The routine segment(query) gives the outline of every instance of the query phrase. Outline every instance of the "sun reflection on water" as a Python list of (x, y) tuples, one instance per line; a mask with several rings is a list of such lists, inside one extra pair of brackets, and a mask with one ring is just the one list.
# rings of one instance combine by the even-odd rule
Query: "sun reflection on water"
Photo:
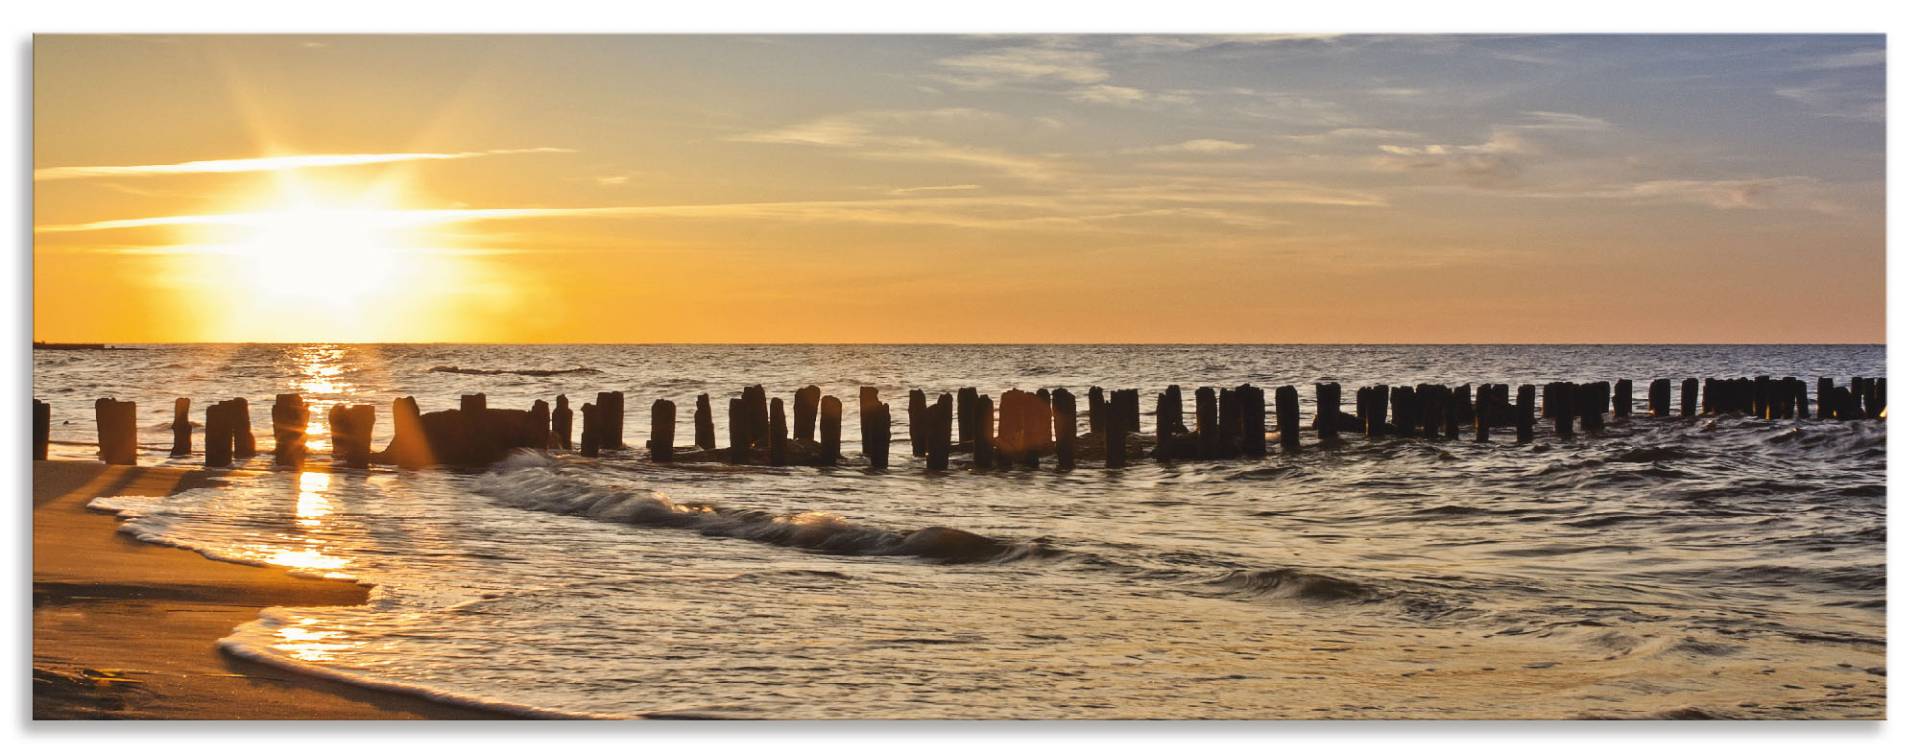
[(310, 471), (301, 473), (299, 479), (300, 489), (296, 504), (297, 522), (302, 526), (313, 527), (325, 524), (324, 518), (333, 512), (333, 505), (322, 493), (327, 491), (331, 484), (331, 474)]
[(313, 662), (334, 662), (336, 652), (358, 646), (357, 642), (342, 642), (338, 640), (347, 636), (344, 632), (310, 627), (319, 621), (315, 618), (301, 618), (298, 626), (281, 627), (275, 634), (280, 639), (273, 647), (298, 660)]

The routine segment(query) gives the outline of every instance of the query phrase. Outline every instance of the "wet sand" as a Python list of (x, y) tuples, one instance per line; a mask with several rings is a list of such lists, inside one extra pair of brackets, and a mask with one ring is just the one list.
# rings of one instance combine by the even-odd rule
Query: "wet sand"
[(216, 649), (216, 642), (269, 606), (355, 605), (366, 601), (366, 589), (360, 585), (293, 577), (276, 569), (211, 561), (190, 551), (146, 544), (118, 534), (118, 521), (112, 515), (85, 509), (88, 502), (100, 496), (162, 496), (223, 483), (214, 474), (179, 468), (121, 467), (76, 461), (43, 461), (33, 464), (34, 719), (491, 719), (499, 716), (302, 675), (236, 659)]

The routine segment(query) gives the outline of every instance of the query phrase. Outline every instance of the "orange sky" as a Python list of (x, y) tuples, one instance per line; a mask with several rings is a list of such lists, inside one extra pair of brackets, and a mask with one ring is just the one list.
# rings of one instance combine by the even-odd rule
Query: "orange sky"
[(35, 338), (56, 341), (926, 342), (1882, 342), (1885, 328), (1884, 39), (1878, 36), (1652, 37), (38, 37), (35, 41)]

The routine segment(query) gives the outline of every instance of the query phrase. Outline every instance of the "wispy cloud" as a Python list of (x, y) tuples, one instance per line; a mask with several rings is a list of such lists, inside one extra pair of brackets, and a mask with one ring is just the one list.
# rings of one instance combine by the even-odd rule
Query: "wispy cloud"
[(396, 153), (283, 155), (162, 164), (99, 166), (70, 166), (35, 169), (34, 181), (42, 181), (110, 177), (116, 178), (171, 175), (264, 172), (299, 169), (357, 166), (416, 161), (458, 160), (501, 155), (547, 153), (566, 153), (574, 150), (552, 147), (456, 152), (420, 152)]
[(858, 158), (876, 160), (942, 163), (986, 169), (1029, 180), (1044, 180), (1053, 177), (1060, 167), (1055, 159), (1017, 154), (1000, 148), (965, 145), (908, 132), (935, 127), (978, 127), (1008, 123), (1008, 119), (996, 113), (967, 108), (911, 111), (868, 111), (828, 116), (793, 125), (732, 136), (728, 140), (753, 143), (800, 145), (841, 149)]
[(1831, 83), (1817, 83), (1808, 85), (1776, 88), (1775, 94), (1812, 110), (1815, 115), (1822, 117), (1870, 122), (1884, 121), (1886, 114), (1886, 106), (1883, 89)]
[(1593, 131), (1610, 129), (1614, 126), (1605, 119), (1570, 113), (1542, 111), (1530, 111), (1523, 114), (1526, 120), (1512, 127), (1533, 130), (1560, 130)]
[(1248, 144), (1216, 139), (1194, 139), (1178, 143), (1126, 149), (1122, 151), (1131, 154), (1223, 154), (1244, 151), (1253, 148)]
[(1801, 70), (1835, 70), (1864, 67), (1883, 67), (1886, 63), (1886, 51), (1884, 47), (1855, 50), (1849, 52), (1832, 54), (1806, 59), (1795, 67)]
[(948, 57), (936, 61), (936, 65), (953, 73), (939, 77), (945, 82), (965, 88), (987, 88), (1011, 82), (1064, 82), (1074, 84), (1093, 84), (1106, 80), (1110, 74), (1102, 64), (1102, 56), (1097, 52), (1053, 44), (1042, 44), (999, 48)]

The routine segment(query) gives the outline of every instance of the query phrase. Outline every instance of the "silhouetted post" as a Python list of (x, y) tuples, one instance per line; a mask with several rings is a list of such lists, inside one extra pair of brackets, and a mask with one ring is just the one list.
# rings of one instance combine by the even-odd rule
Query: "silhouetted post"
[(1527, 384), (1518, 387), (1517, 392), (1518, 405), (1514, 415), (1517, 442), (1523, 444), (1532, 442), (1535, 419), (1535, 385)]
[(614, 450), (625, 449), (624, 438), (624, 393), (620, 391), (600, 393), (596, 398), (599, 409), (598, 421), (602, 431), (600, 445), (602, 450)]
[(548, 403), (542, 399), (536, 399), (528, 411), (525, 420), (529, 446), (544, 452), (552, 447), (552, 435), (550, 429), (551, 417)]
[(1336, 382), (1315, 384), (1316, 396), (1316, 412), (1315, 425), (1318, 437), (1322, 443), (1338, 440), (1341, 395), (1341, 385)]
[(1217, 393), (1218, 404), (1217, 427), (1219, 433), (1216, 457), (1224, 458), (1237, 457), (1242, 449), (1241, 433), (1244, 428), (1241, 403), (1242, 392), (1229, 388), (1220, 388)]
[(1395, 386), (1390, 388), (1389, 397), (1391, 412), (1391, 422), (1395, 435), (1403, 437), (1415, 436), (1416, 408), (1415, 392), (1413, 388), (1408, 386)]
[(251, 427), (250, 409), (246, 398), (234, 398), (230, 401), (235, 404), (233, 430), (234, 456), (241, 459), (254, 457), (257, 453), (256, 444)]
[(328, 421), (334, 462), (353, 468), (364, 468), (369, 465), (371, 450), (371, 431), (375, 413), (372, 405), (359, 405), (351, 406), (336, 404), (328, 410)]
[(772, 398), (770, 402), (769, 451), (769, 465), (779, 467), (788, 465), (788, 454), (787, 449), (788, 433), (784, 403), (780, 398)]
[(1455, 397), (1453, 388), (1442, 385), (1436, 391), (1436, 397), (1441, 403), (1444, 436), (1450, 440), (1458, 440), (1460, 433), (1461, 420), (1464, 416), (1459, 409), (1459, 402)]
[(580, 455), (587, 457), (598, 457), (600, 453), (603, 431), (600, 425), (600, 412), (596, 403), (588, 403), (581, 406), (580, 412), (581, 424)]
[(557, 396), (552, 416), (552, 431), (562, 449), (572, 450), (574, 445), (572, 435), (574, 412), (569, 406), (567, 397), (563, 394)]
[(1236, 390), (1242, 393), (1240, 401), (1242, 412), (1242, 453), (1249, 457), (1259, 458), (1266, 456), (1266, 433), (1265, 429), (1266, 407), (1264, 391), (1247, 384), (1244, 384)]
[(1808, 385), (1802, 380), (1796, 378), (1792, 380), (1793, 384), (1792, 396), (1794, 401), (1795, 414), (1798, 419), (1805, 420), (1810, 417), (1809, 404)]
[(1875, 409), (1872, 417), (1876, 420), (1883, 420), (1887, 418), (1888, 395), (1887, 390), (1887, 377), (1879, 377), (1874, 379)]
[[(1125, 425), (1117, 416), (1110, 413), (1105, 419), (1106, 430), (1104, 434), (1106, 455), (1106, 468), (1123, 468), (1126, 464), (1126, 440), (1128, 432), (1124, 429)], [(1114, 394), (1118, 398), (1119, 392)], [(1110, 403), (1110, 409), (1114, 406)]]
[(140, 448), (138, 441), (138, 427), (134, 421), (134, 403), (106, 398), (94, 401), (94, 428), (100, 437), (100, 460), (107, 465), (136, 465)]
[(975, 424), (973, 431), (974, 470), (992, 470), (996, 464), (996, 449), (994, 437), (994, 404), (989, 396), (977, 395), (972, 413), (972, 418)]
[(1184, 422), (1184, 400), (1180, 386), (1176, 384), (1167, 386), (1165, 393), (1170, 396), (1170, 408), (1172, 412), (1171, 425), (1173, 433), (1186, 433), (1188, 429)]
[(1275, 389), (1275, 411), (1280, 437), (1280, 442), (1283, 449), (1290, 450), (1298, 449), (1300, 445), (1299, 436), (1299, 403), (1297, 387), (1289, 385)]
[(998, 404), (998, 412), (996, 416), (997, 431), (992, 435), (1000, 468), (1010, 468), (1016, 463), (1021, 461), (1025, 453), (1024, 441), (1022, 437), (1023, 425), (1023, 393), (1017, 390), (1006, 390), (1001, 393)]
[(1605, 424), (1604, 415), (1608, 401), (1609, 391), (1608, 384), (1602, 380), (1587, 384), (1586, 394), (1581, 404), (1583, 408), (1581, 418), (1582, 429), (1591, 432), (1603, 431)]
[[(383, 455), (382, 462), (407, 467), (421, 467), (433, 464), (436, 460), (428, 443), (417, 401), (408, 395), (392, 400), (390, 412), (394, 426), (392, 439)], [(570, 427), (573, 412), (569, 410), (567, 419)], [(572, 444), (571, 438), (565, 438), (569, 448)]]
[(651, 405), (651, 429), (649, 442), (650, 458), (655, 462), (670, 462), (673, 458), (677, 413), (675, 404), (671, 401), (657, 398)]
[(1107, 426), (1108, 404), (1105, 393), (1101, 387), (1093, 386), (1088, 391), (1090, 427), (1091, 432), (1098, 435), (1104, 435)]
[[(1142, 427), (1139, 397), (1139, 392), (1136, 387), (1124, 390), (1116, 391), (1115, 395), (1121, 398), (1119, 418), (1122, 430), (1127, 433), (1139, 433)], [(1109, 411), (1111, 416), (1114, 405), (1110, 402)]]
[(796, 391), (793, 407), (794, 421), (794, 435), (796, 439), (804, 441), (813, 441), (815, 436), (815, 426), (821, 394), (821, 389), (813, 384)]
[(1669, 379), (1662, 378), (1653, 380), (1650, 384), (1648, 393), (1651, 415), (1657, 417), (1665, 417), (1669, 415), (1671, 408), (1671, 384)]
[(1050, 403), (1043, 390), (1029, 393), (1022, 393), (1021, 400), (1023, 405), (1021, 434), (1023, 447), (1022, 460), (1027, 467), (1037, 468), (1051, 432)]
[(743, 465), (749, 462), (751, 446), (751, 421), (746, 398), (730, 398), (729, 403), (729, 463), (737, 465)]
[(232, 461), (232, 428), (231, 405), (223, 401), (209, 404), (205, 410), (204, 435), (204, 464), (210, 468), (230, 466)]
[(1614, 383), (1613, 394), (1613, 412), (1616, 419), (1624, 419), (1629, 418), (1632, 412), (1632, 379), (1619, 379)]
[(956, 403), (956, 413), (958, 421), (957, 433), (959, 442), (967, 442), (976, 439), (975, 432), (978, 423), (973, 414), (977, 406), (978, 390), (970, 386), (958, 389)]
[(945, 470), (949, 468), (952, 442), (953, 396), (948, 393), (943, 393), (938, 396), (933, 404), (925, 409), (924, 415), (923, 438), (926, 444), (927, 456), (927, 469), (932, 470)]
[(191, 454), (192, 438), (190, 415), (191, 398), (180, 397), (174, 401), (174, 418), (171, 426), (173, 434), (173, 443), (169, 454), (173, 457), (179, 457)]
[(696, 398), (696, 406), (694, 415), (695, 445), (702, 449), (711, 450), (717, 447), (714, 429), (710, 398), (707, 393), (700, 393)]
[(1685, 378), (1681, 384), (1681, 417), (1690, 418), (1696, 416), (1696, 402), (1699, 391), (1699, 380), (1695, 378)]
[(50, 441), (50, 433), (51, 419), (49, 403), (35, 399), (33, 403), (33, 460), (47, 460)]
[(1151, 456), (1158, 460), (1165, 461), (1173, 459), (1173, 444), (1172, 439), (1175, 434), (1175, 424), (1178, 420), (1177, 410), (1169, 403), (1177, 399), (1175, 393), (1170, 389), (1156, 395), (1155, 422), (1155, 445)]
[(1475, 435), (1477, 443), (1489, 441), (1491, 425), (1493, 421), (1492, 399), (1493, 393), (1490, 385), (1482, 384), (1475, 391)]
[(820, 443), (821, 453), (818, 464), (826, 466), (836, 465), (840, 457), (842, 414), (842, 404), (836, 397), (823, 396), (820, 401)]
[(1815, 396), (1817, 401), (1815, 412), (1816, 417), (1823, 420), (1833, 418), (1836, 412), (1834, 396), (1831, 394), (1835, 383), (1831, 377), (1821, 377), (1817, 379)]
[(1211, 387), (1200, 387), (1195, 390), (1196, 408), (1196, 428), (1199, 435), (1199, 457), (1204, 458), (1213, 458), (1220, 454), (1219, 410), (1215, 390)]
[(463, 412), (484, 412), (487, 408), (487, 396), (483, 393), (476, 393), (472, 394), (462, 394), (460, 397), (460, 405), (459, 410)]
[(908, 413), (910, 448), (913, 457), (923, 457), (926, 453), (926, 445), (923, 428), (927, 404), (924, 391), (919, 389), (911, 389), (909, 395)]
[(1057, 389), (1051, 393), (1053, 428), (1057, 466), (1064, 471), (1075, 466), (1075, 448), (1077, 436), (1077, 411), (1076, 398), (1069, 390)]
[(861, 429), (863, 454), (868, 460), (871, 468), (887, 468), (887, 449), (884, 445), (890, 441), (890, 416), (883, 416), (887, 406), (879, 401), (877, 395), (877, 388), (869, 387), (861, 387), (859, 395), (859, 416)]
[(870, 466), (875, 469), (884, 469), (888, 467), (891, 441), (891, 420), (890, 403), (879, 403), (873, 415), (874, 437), (874, 446), (875, 452), (869, 456)]
[(304, 464), (306, 452), (306, 433), (310, 418), (310, 411), (302, 396), (296, 393), (277, 394), (271, 414), (271, 420), (275, 439), (274, 462), (276, 466), (298, 468)]
[(1382, 438), (1388, 436), (1388, 413), (1387, 408), (1389, 393), (1386, 385), (1376, 385), (1362, 389), (1366, 392), (1364, 421), (1365, 435), (1369, 438)]

